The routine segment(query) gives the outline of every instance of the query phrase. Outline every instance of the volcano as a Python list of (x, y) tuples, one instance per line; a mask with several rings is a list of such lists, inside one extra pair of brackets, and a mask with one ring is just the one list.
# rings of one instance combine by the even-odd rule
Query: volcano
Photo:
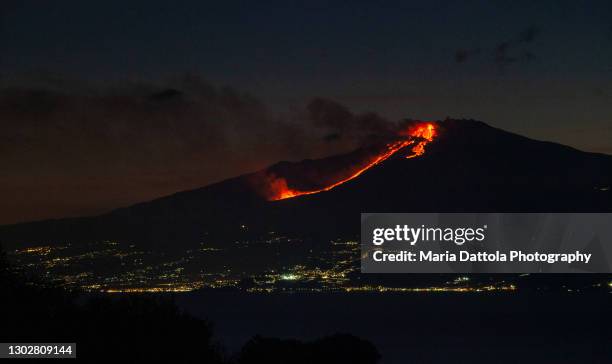
[(482, 122), (471, 120), (446, 120), (435, 122), (414, 124), (398, 137), (381, 144), (368, 146), (347, 154), (320, 159), (278, 163), (260, 171), (240, 176), (194, 190), (181, 192), (151, 201), (115, 210), (101, 216), (43, 221), (0, 227), (0, 242), (10, 246), (24, 246), (53, 241), (84, 242), (98, 240), (125, 240), (152, 246), (183, 246), (198, 242), (204, 236), (226, 241), (270, 231), (325, 238), (343, 236), (357, 237), (359, 233), (359, 213), (365, 212), (612, 212), (612, 156), (584, 152), (558, 144), (534, 140), (494, 128)]

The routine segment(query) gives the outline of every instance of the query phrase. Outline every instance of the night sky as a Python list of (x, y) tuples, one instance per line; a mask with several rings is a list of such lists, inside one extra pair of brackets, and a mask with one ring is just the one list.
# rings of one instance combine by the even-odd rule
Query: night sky
[(612, 154), (612, 1), (409, 1), (277, 2), (133, 1), (21, 1), (4, 1), (0, 6), (0, 174), (0, 224), (36, 219), (94, 214), (255, 170), (279, 160), (296, 160), (339, 153), (360, 145), (369, 134), (389, 122), (405, 118), (421, 119), (472, 118), (530, 137), (563, 143), (580, 149)]

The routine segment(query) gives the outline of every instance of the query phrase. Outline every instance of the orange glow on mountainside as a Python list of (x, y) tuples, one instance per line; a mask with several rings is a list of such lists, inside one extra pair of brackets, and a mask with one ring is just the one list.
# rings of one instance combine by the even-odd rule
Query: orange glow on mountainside
[(425, 145), (433, 140), (436, 135), (435, 125), (429, 123), (428, 124), (419, 126), (410, 133), (409, 134), (410, 137), (420, 138), (421, 139), (412, 149), (413, 154), (405, 157), (407, 158), (413, 158), (421, 155), (425, 153)]
[(399, 151), (407, 147), (416, 143), (411, 149), (411, 154), (407, 155), (406, 158), (412, 158), (417, 157), (425, 153), (425, 145), (434, 140), (435, 136), (437, 135), (434, 123), (423, 123), (411, 127), (405, 132), (399, 133), (404, 139), (387, 144), (385, 150), (365, 165), (354, 172), (348, 177), (344, 178), (325, 187), (315, 190), (296, 190), (289, 187), (285, 178), (279, 177), (272, 178), (267, 186), (270, 192), (269, 200), (274, 201), (305, 195), (314, 194), (330, 190), (351, 180), (356, 178), (369, 169), (384, 161)]

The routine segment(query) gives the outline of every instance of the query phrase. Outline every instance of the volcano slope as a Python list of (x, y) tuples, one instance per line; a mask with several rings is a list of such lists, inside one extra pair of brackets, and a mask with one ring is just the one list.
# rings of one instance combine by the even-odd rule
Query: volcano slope
[(326, 191), (276, 200), (264, 191), (272, 176), (281, 176), (290, 186), (313, 190), (355, 171), (354, 164), (368, 160), (385, 148), (374, 146), (343, 155), (298, 162), (281, 162), (261, 171), (233, 178), (201, 188), (118, 209), (100, 216), (42, 221), (0, 227), (0, 242), (9, 247), (34, 245), (41, 242), (66, 241), (128, 240), (153, 247), (183, 247), (196, 243), (204, 235), (223, 241), (259, 235), (269, 231), (326, 239), (333, 237), (356, 237), (359, 233), (359, 213), (364, 212), (610, 212), (612, 208), (612, 156), (583, 152), (560, 144), (538, 141), (494, 128), (482, 122), (470, 120), (446, 120), (435, 123), (436, 137), (426, 145), (424, 154), (411, 158), (405, 158), (414, 154), (410, 151), (422, 138), (389, 156), (357, 176)]

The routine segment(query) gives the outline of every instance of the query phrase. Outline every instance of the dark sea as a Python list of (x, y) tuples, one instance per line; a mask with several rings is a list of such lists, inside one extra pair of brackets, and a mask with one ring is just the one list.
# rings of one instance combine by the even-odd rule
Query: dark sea
[(409, 363), (612, 363), (612, 293), (602, 293), (486, 293), (288, 293), (254, 294), (234, 292), (197, 291), (176, 296), (176, 303), (187, 312), (213, 322), (217, 339), (233, 354), (250, 338), (257, 334), (272, 337), (309, 340), (336, 333), (349, 333), (372, 342), (382, 355), (382, 364)]

